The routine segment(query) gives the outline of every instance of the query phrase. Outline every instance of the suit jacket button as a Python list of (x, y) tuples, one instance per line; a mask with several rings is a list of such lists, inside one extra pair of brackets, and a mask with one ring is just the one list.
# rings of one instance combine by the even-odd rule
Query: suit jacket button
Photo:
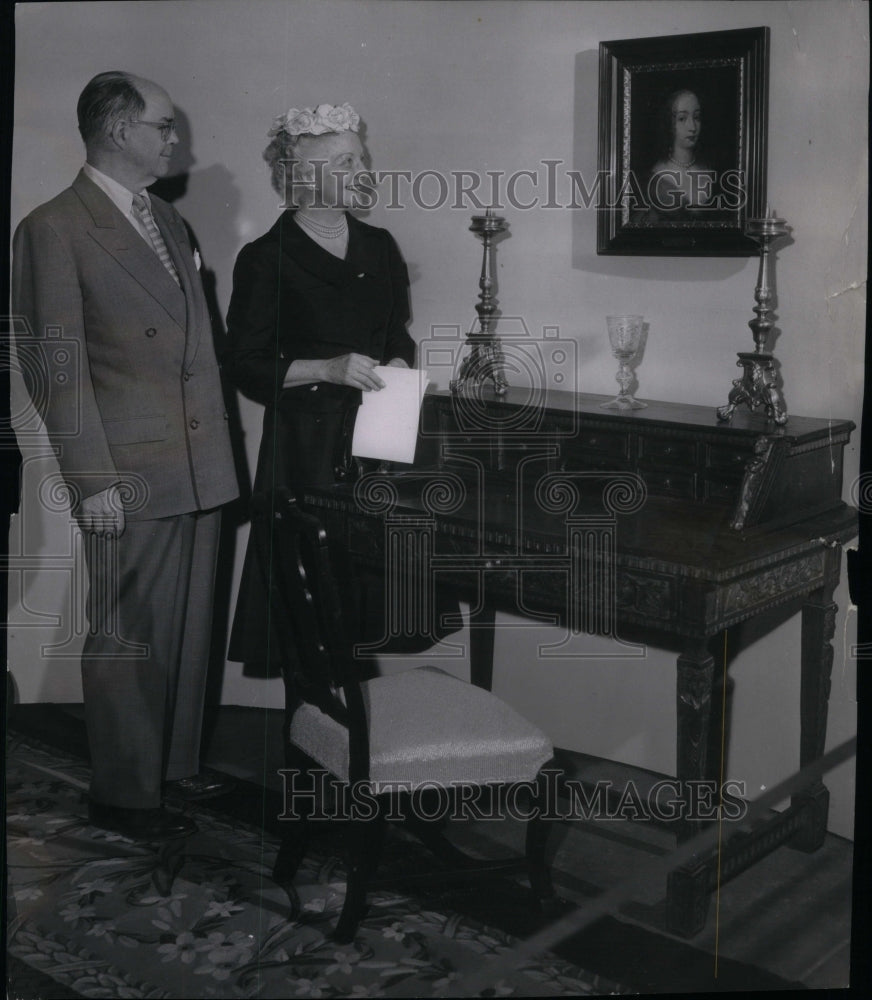
[(191, 376), (190, 372), (185, 372), (183, 376), (183, 380), (186, 382), (190, 380)]
[(193, 429), (197, 429), (199, 426), (199, 421), (195, 419), (194, 419), (190, 421), (190, 427)]
[(145, 335), (150, 338), (155, 336), (157, 332), (155, 328), (149, 328), (145, 330)]

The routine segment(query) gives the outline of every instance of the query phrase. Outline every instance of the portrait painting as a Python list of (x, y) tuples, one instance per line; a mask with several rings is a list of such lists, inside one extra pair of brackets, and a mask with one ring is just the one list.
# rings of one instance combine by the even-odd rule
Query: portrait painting
[(600, 44), (600, 101), (599, 168), (602, 181), (598, 220), (598, 253), (604, 254), (746, 255), (754, 252), (755, 244), (744, 235), (746, 220), (765, 214), (767, 28), (757, 28), (672, 37), (606, 42)]

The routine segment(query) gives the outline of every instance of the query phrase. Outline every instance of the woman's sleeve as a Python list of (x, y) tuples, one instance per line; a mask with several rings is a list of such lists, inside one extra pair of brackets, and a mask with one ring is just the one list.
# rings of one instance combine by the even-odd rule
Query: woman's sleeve
[(414, 365), (416, 346), (407, 329), (410, 318), (409, 283), (408, 271), (397, 244), (391, 235), (387, 234), (389, 263), (393, 305), (389, 321), (385, 349), (384, 362), (396, 358), (402, 358), (410, 367)]
[(222, 357), (224, 371), (235, 386), (246, 396), (265, 405), (274, 404), (278, 397), (290, 362), (282, 356), (279, 334), (277, 305), (279, 297), (280, 261), (275, 247), (259, 247), (251, 243), (239, 253), (233, 272), (233, 288), (227, 318), (227, 349)]

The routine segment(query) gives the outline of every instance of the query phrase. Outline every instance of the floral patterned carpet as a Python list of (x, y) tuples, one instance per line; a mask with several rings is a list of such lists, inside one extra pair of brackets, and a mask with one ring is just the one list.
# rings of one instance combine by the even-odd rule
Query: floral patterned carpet
[[(26, 990), (25, 968), (64, 989), (51, 995), (118, 998), (329, 997), (432, 997), (463, 994), (463, 979), (491, 958), (511, 951), (516, 942), (509, 934), (400, 892), (374, 891), (369, 912), (353, 944), (339, 946), (328, 937), (344, 898), (344, 876), (337, 860), (325, 853), (307, 859), (297, 878), (302, 915), (289, 923), (287, 897), (269, 879), (278, 841), (256, 823), (247, 823), (204, 807), (192, 811), (200, 831), (188, 839), (159, 846), (139, 844), (88, 825), (86, 799), (89, 771), (85, 763), (35, 740), (10, 734), (7, 749), (7, 946), (10, 962), (9, 995), (23, 1000), (48, 995)], [(484, 996), (559, 996), (598, 995), (621, 992), (621, 988), (562, 959), (548, 956), (493, 984)]]

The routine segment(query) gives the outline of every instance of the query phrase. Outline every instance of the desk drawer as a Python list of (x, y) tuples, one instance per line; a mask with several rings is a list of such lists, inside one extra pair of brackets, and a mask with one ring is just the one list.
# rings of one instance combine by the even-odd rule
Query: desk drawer
[(560, 467), (562, 471), (597, 469), (625, 469), (629, 461), (631, 444), (629, 433), (616, 432), (593, 429), (582, 429), (577, 436), (563, 446)]
[(628, 433), (594, 429), (582, 429), (572, 443), (573, 448), (617, 458), (629, 458), (630, 437)]
[(705, 464), (708, 469), (725, 473), (731, 478), (741, 478), (744, 472), (746, 464), (753, 455), (753, 449), (726, 448), (708, 445), (705, 450)]
[(687, 499), (695, 499), (695, 494), (697, 477), (695, 473), (659, 468), (653, 469), (642, 466), (639, 471), (647, 487), (649, 493), (659, 496), (670, 496)]
[(741, 477), (730, 478), (726, 476), (717, 478), (706, 477), (703, 484), (704, 500), (716, 502), (733, 503), (737, 502), (741, 485)]
[(639, 458), (642, 463), (649, 465), (666, 466), (687, 469), (694, 469), (697, 461), (696, 442), (687, 440), (668, 438), (652, 438), (642, 437), (639, 442)]

